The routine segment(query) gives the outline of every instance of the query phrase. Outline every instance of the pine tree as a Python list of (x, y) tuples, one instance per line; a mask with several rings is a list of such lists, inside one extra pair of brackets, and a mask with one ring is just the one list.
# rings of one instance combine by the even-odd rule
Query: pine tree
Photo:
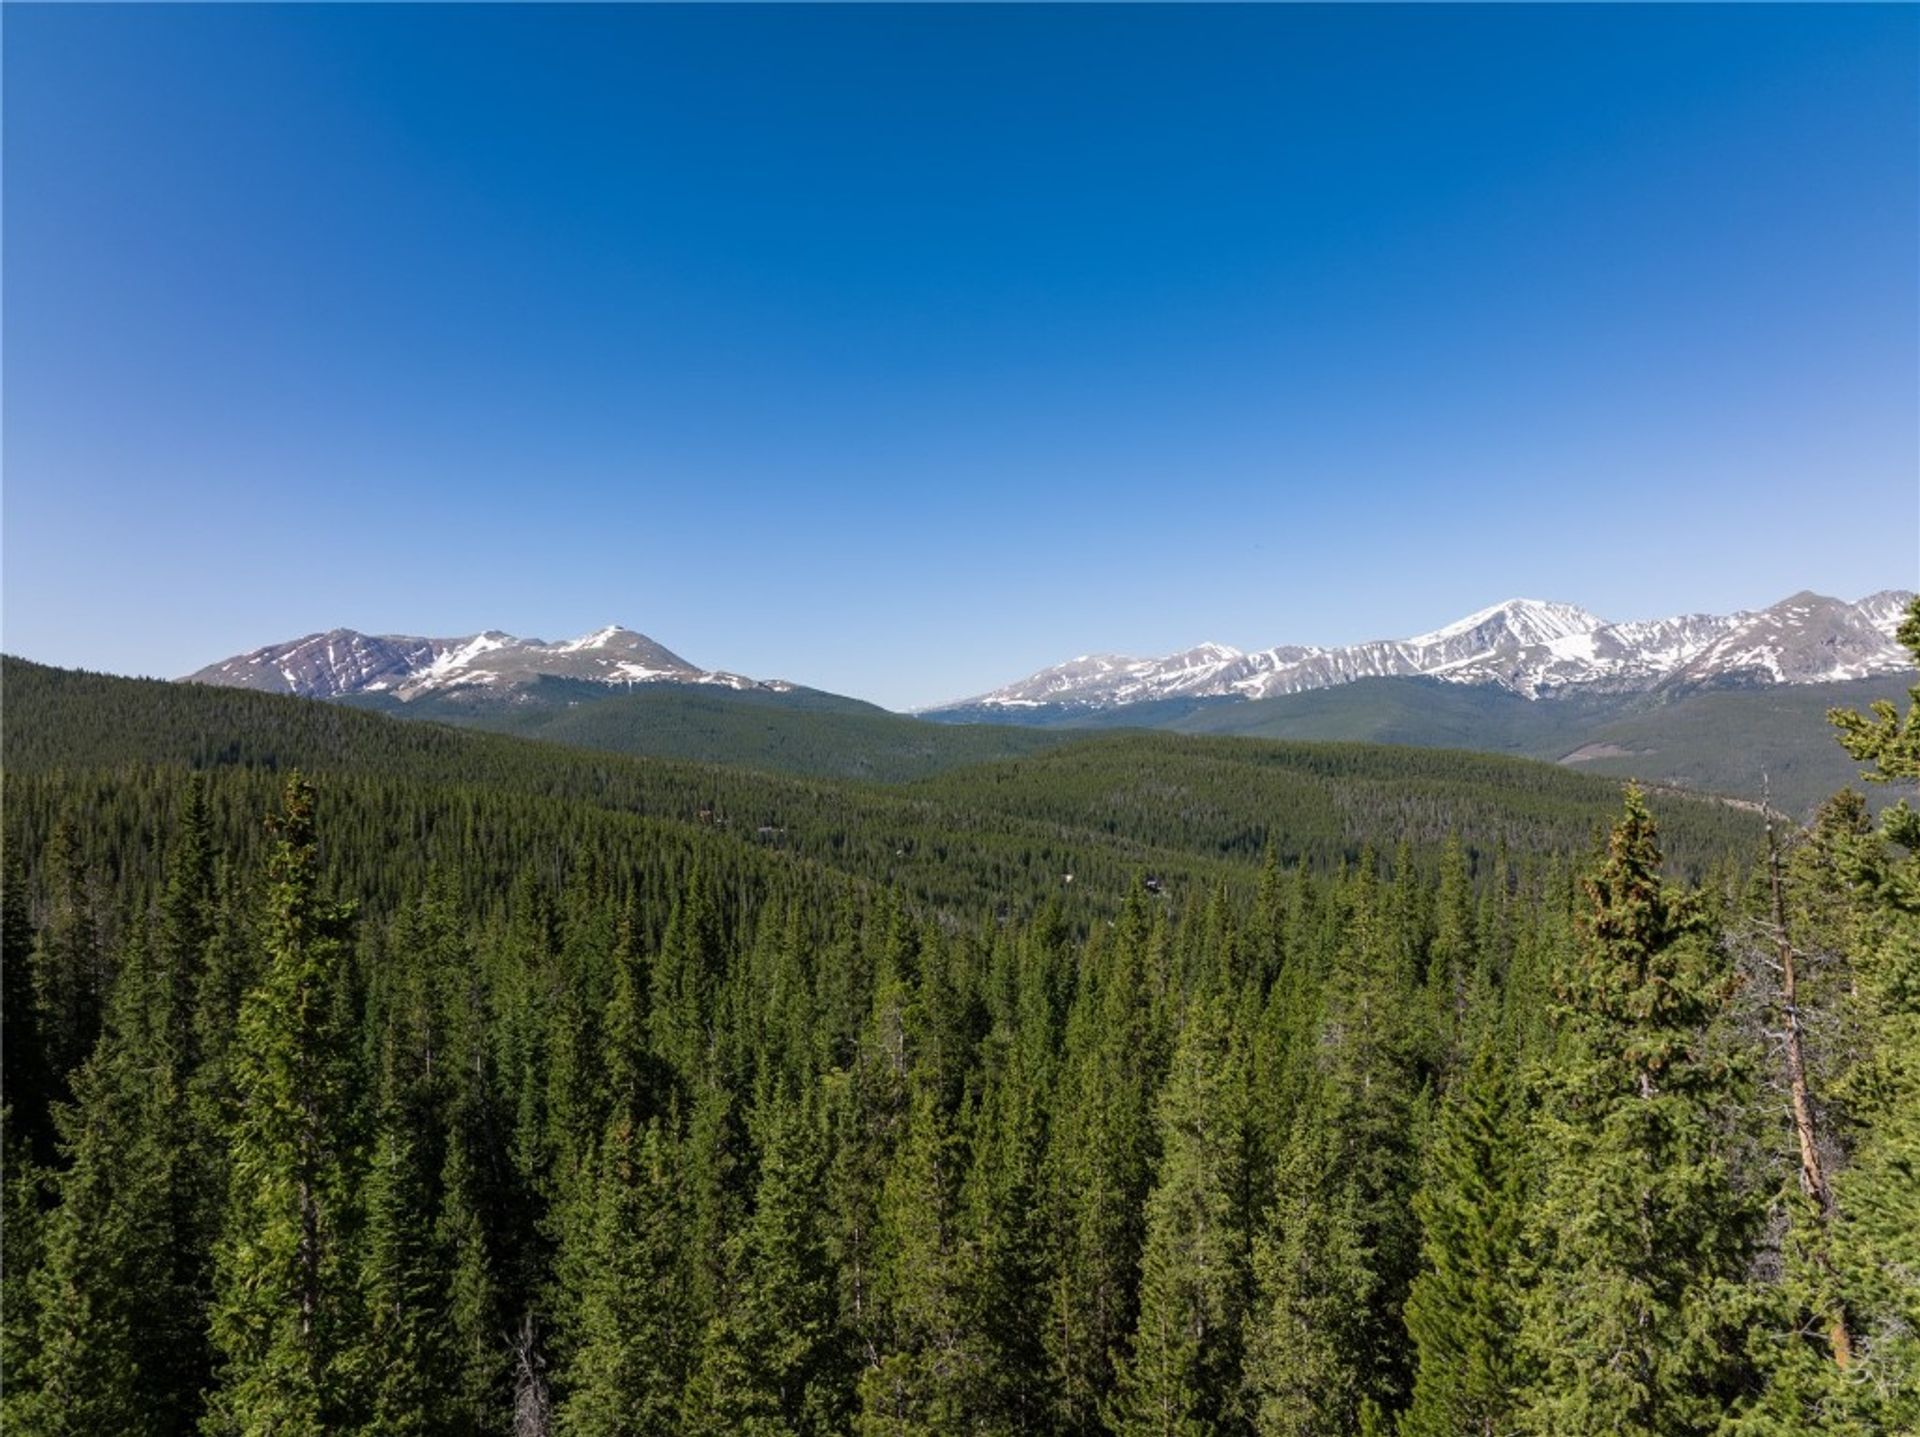
[(50, 1098), (61, 1099), (68, 1095), (70, 1078), (90, 1054), (99, 1032), (108, 982), (106, 961), (99, 936), (89, 874), (82, 855), (78, 820), (70, 810), (62, 813), (54, 828), (43, 859), (49, 898), (47, 920), (38, 931), (31, 961), (38, 1049), (50, 1083)]
[(214, 1110), (199, 1099), (207, 1066), (199, 1009), (210, 962), (221, 936), (215, 848), (205, 783), (191, 782), (169, 850), (154, 939), (153, 982), (149, 1021), (158, 1052), (146, 1128), (169, 1147), (166, 1187), (174, 1297), (167, 1344), (171, 1408), (184, 1424), (212, 1379), (213, 1355), (205, 1327), (214, 1292), (212, 1255), (224, 1207), (227, 1154)]
[(1494, 1437), (1514, 1430), (1513, 1399), (1522, 1304), (1520, 1231), (1527, 1193), (1521, 1155), (1524, 1116), (1507, 1048), (1509, 1036), (1489, 1023), (1441, 1112), (1438, 1137), (1414, 1209), (1422, 1225), (1424, 1269), (1411, 1285), (1405, 1309), (1406, 1326), (1417, 1348), (1418, 1362), (1410, 1403), (1398, 1426), (1403, 1437)]
[(687, 1208), (690, 1295), (699, 1320), (703, 1322), (722, 1312), (729, 1299), (731, 1278), (727, 1258), (733, 1238), (741, 1226), (748, 1195), (747, 1140), (734, 1093), (715, 1076), (702, 1079), (694, 1093), (681, 1146)]
[(1255, 1306), (1248, 1325), (1244, 1378), (1255, 1431), (1261, 1437), (1338, 1437), (1358, 1431), (1366, 1403), (1363, 1364), (1377, 1282), (1364, 1241), (1352, 1181), (1340, 1175), (1337, 1148), (1317, 1103), (1309, 1101), (1293, 1127), (1279, 1171), (1274, 1200), (1253, 1248)]
[(1249, 1299), (1251, 1234), (1245, 1183), (1247, 1156), (1245, 1063), (1230, 1028), (1225, 997), (1208, 995), (1192, 1002), (1174, 1051), (1167, 1083), (1155, 1106), (1162, 1158), (1147, 1209), (1147, 1228), (1141, 1267), (1139, 1311), (1129, 1354), (1121, 1367), (1110, 1426), (1121, 1434), (1176, 1434), (1198, 1437), (1237, 1430), (1242, 1327)]
[[(1254, 1138), (1250, 1156), (1250, 1188), (1259, 1193), (1271, 1192), (1296, 1115), (1314, 1081), (1315, 1033), (1319, 1021), (1326, 962), (1321, 941), (1319, 893), (1304, 868), (1295, 868), (1283, 888), (1277, 872), (1261, 879), (1261, 896), (1256, 898), (1255, 932), (1264, 923), (1270, 927), (1275, 948), (1264, 1000), (1257, 1018), (1258, 1036), (1250, 1052), (1250, 1126)], [(1270, 918), (1258, 919), (1262, 907), (1272, 907)]]
[[(1920, 1431), (1920, 814), (1903, 794), (1871, 832), (1832, 835), (1837, 865), (1851, 885), (1853, 901), (1841, 939), (1852, 956), (1854, 1034), (1859, 1056), (1839, 1092), (1857, 1127), (1849, 1164), (1832, 1178), (1831, 1292), (1852, 1320), (1856, 1338), (1847, 1370), (1821, 1370), (1817, 1386), (1822, 1411), (1841, 1411), (1868, 1431)], [(1905, 714), (1883, 700), (1866, 715), (1838, 710), (1831, 715), (1849, 755), (1868, 765), (1867, 780), (1909, 788), (1920, 783), (1920, 689), (1911, 687)], [(1912, 602), (1896, 636), (1920, 665), (1920, 603)]]
[(343, 1027), (350, 913), (320, 897), (313, 787), (296, 773), (287, 782), (268, 873), (265, 973), (243, 1004), (233, 1061), (239, 1105), (228, 1130), (232, 1176), (230, 1203), (217, 1254), (212, 1333), (222, 1361), (205, 1424), (207, 1433), (317, 1434), (340, 1426), (346, 1388), (335, 1367), (348, 1345), (357, 1308), (346, 1244), (356, 1161), (349, 1034)]
[(193, 1295), (175, 1285), (175, 1255), (189, 1238), (174, 1228), (173, 1163), (180, 1150), (178, 1094), (153, 1025), (155, 975), (138, 939), (116, 989), (114, 1007), (93, 1058), (73, 1078), (74, 1102), (59, 1114), (66, 1165), (55, 1180), (61, 1203), (45, 1224), (45, 1253), (31, 1283), (38, 1328), (33, 1359), (24, 1375), (27, 1394), (9, 1412), (9, 1428), (32, 1434), (115, 1432), (157, 1434), (184, 1431), (195, 1392), (181, 1386), (191, 1374)]
[(166, 884), (160, 901), (155, 946), (159, 1003), (163, 1012), (161, 1036), (178, 1073), (192, 1072), (199, 1056), (193, 1016), (206, 965), (207, 951), (216, 930), (215, 854), (204, 785), (191, 784), (170, 849)]
[(670, 1147), (657, 1121), (638, 1131), (625, 1115), (614, 1118), (600, 1147), (591, 1228), (579, 1236), (590, 1246), (591, 1259), (584, 1263), (576, 1348), (565, 1367), (566, 1394), (558, 1410), (558, 1430), (570, 1437), (637, 1437), (678, 1430), (692, 1324), (686, 1282), (687, 1241), (679, 1181)]
[(830, 1245), (839, 1288), (837, 1305), (850, 1347), (870, 1362), (884, 1340), (884, 1313), (877, 1292), (880, 1195), (907, 1122), (910, 1062), (907, 1046), (907, 984), (884, 959), (876, 976), (868, 1019), (863, 1026), (848, 1070), (830, 1075), (826, 1091), (833, 1133), (833, 1156), (829, 1176), (829, 1206), (835, 1218)]
[(442, 1201), (436, 1224), (436, 1241), (450, 1270), (446, 1295), (447, 1361), (451, 1374), (443, 1405), (447, 1430), (458, 1437), (474, 1437), (500, 1429), (500, 1415), (509, 1410), (506, 1327), (501, 1307), (501, 1293), (487, 1239), (480, 1198), (480, 1176), (469, 1153), (469, 1139), (458, 1121), (449, 1138), (441, 1181)]
[(860, 1433), (901, 1437), (956, 1430), (965, 1420), (977, 1383), (977, 1356), (967, 1339), (963, 1284), (959, 1267), (957, 1208), (959, 1150), (933, 1083), (916, 1072), (906, 1134), (886, 1180), (877, 1215), (875, 1299), (881, 1314), (878, 1342), (860, 1376)]
[(0, 1089), (9, 1111), (9, 1160), (45, 1160), (52, 1157), (54, 1138), (50, 1107), (55, 1089), (49, 1059), (44, 1049), (36, 984), (38, 977), (36, 934), (31, 915), (25, 871), (18, 844), (9, 842), (0, 874), (0, 991)]
[(1355, 1352), (1364, 1399), (1388, 1411), (1403, 1405), (1411, 1379), (1402, 1316), (1405, 1295), (1419, 1264), (1419, 1231), (1410, 1206), (1418, 1178), (1418, 1149), (1427, 1098), (1420, 1056), (1430, 1048), (1417, 966), (1420, 913), (1382, 891), (1371, 857), (1364, 854), (1344, 893), (1344, 915), (1321, 1007), (1314, 1054), (1318, 1083), (1314, 1095), (1333, 1147), (1328, 1182), (1347, 1191), (1359, 1246), (1371, 1274), (1363, 1338)]
[(212, 853), (204, 794), (194, 785), (169, 849), (167, 875), (152, 935), (136, 929), (125, 942), (99, 1042), (73, 1081), (74, 1103), (59, 1114), (67, 1165), (56, 1180), (60, 1205), (45, 1228), (45, 1263), (34, 1275), (39, 1330), (29, 1376), (31, 1396), (13, 1416), (24, 1431), (184, 1432), (192, 1427), (211, 1362), (204, 1331), (209, 1292), (216, 1145), (200, 1132), (186, 1098), (194, 1048), (193, 1003), (205, 947), (212, 935)]
[(207, 1237), (202, 1244), (202, 1264), (209, 1270), (219, 1228), (225, 1220), (230, 1159), (225, 1134), (238, 1105), (235, 1047), (241, 1007), (263, 972), (265, 960), (258, 899), (233, 862), (217, 859), (214, 868), (211, 926), (191, 1005), (191, 1038), (188, 1045), (193, 1065), (188, 1077), (188, 1097), (197, 1144), (195, 1158), (201, 1178), (203, 1207), (197, 1222)]
[(38, 1401), (37, 1390), (21, 1378), (37, 1363), (36, 1313), (31, 1291), (32, 1279), (45, 1260), (46, 1197), (49, 1175), (35, 1158), (27, 1140), (16, 1131), (11, 1105), (0, 1101), (0, 1197), (0, 1373), (9, 1377), (0, 1391), (0, 1426), (18, 1423), (21, 1405)]
[(1157, 943), (1144, 889), (1137, 881), (1112, 932), (1086, 953), (1086, 974), (1068, 1023), (1066, 1066), (1061, 1079), (1061, 1103), (1047, 1155), (1047, 1204), (1054, 1229), (1048, 1345), (1060, 1407), (1056, 1424), (1063, 1430), (1094, 1430), (1113, 1387), (1114, 1365), (1134, 1327), (1145, 1204), (1155, 1158), (1150, 1102), (1160, 1073), (1160, 1035), (1153, 1016), (1152, 952)]
[(652, 1058), (647, 1027), (647, 974), (630, 917), (621, 923), (612, 954), (612, 989), (601, 1026), (603, 1049), (601, 1085), (611, 1113), (625, 1112), (640, 1120), (661, 1112), (660, 1101), (665, 1084)]
[(814, 1116), (790, 1099), (769, 1099), (756, 1126), (763, 1135), (762, 1157), (752, 1214), (733, 1240), (734, 1293), (726, 1311), (708, 1327), (705, 1368), (689, 1395), (698, 1400), (686, 1423), (688, 1431), (747, 1434), (751, 1437), (801, 1437), (843, 1430), (845, 1421), (836, 1392), (846, 1383), (839, 1355), (832, 1278), (823, 1231), (823, 1135)]
[(981, 1386), (973, 1414), (980, 1429), (989, 1432), (1029, 1432), (1044, 1427), (1053, 1398), (1042, 1336), (1046, 1311), (1046, 1260), (1043, 1215), (1040, 1210), (1045, 1111), (1049, 1105), (1050, 1091), (1032, 1072), (1025, 1044), (1005, 1034), (998, 1045), (1006, 1055), (990, 1072), (976, 1118), (970, 1165), (962, 1193), (965, 1324), (980, 1355)]
[(651, 970), (650, 1023), (654, 1052), (676, 1072), (685, 1086), (692, 1087), (706, 1070), (713, 1036), (710, 1028), (715, 991), (725, 973), (726, 948), (712, 878), (706, 867), (696, 867), (689, 877), (672, 914), (662, 948)]
[(1767, 1052), (1766, 1077), (1755, 1122), (1774, 1180), (1773, 1204), (1757, 1269), (1773, 1272), (1772, 1280), (1752, 1282), (1748, 1348), (1765, 1381), (1758, 1400), (1734, 1424), (1742, 1434), (1773, 1434), (1811, 1427), (1851, 1437), (1875, 1430), (1849, 1418), (1847, 1369), (1855, 1365), (1852, 1320), (1832, 1259), (1833, 1173), (1844, 1161), (1842, 1109), (1832, 1101), (1834, 1080), (1845, 1073), (1856, 1020), (1857, 985), (1845, 959), (1846, 881), (1833, 868), (1839, 850), (1852, 848), (1871, 826), (1859, 795), (1847, 790), (1822, 808), (1813, 830), (1786, 862), (1769, 819), (1766, 869), (1752, 904), (1756, 910), (1733, 945), (1743, 980), (1741, 996)]
[(397, 1103), (389, 1105), (378, 1132), (364, 1190), (365, 1216), (359, 1279), (365, 1312), (354, 1351), (341, 1359), (342, 1376), (364, 1388), (367, 1434), (417, 1434), (444, 1431), (447, 1425), (446, 1402), (453, 1385), (445, 1307), (450, 1276), (433, 1232), (428, 1178), (417, 1141)]
[(1435, 900), (1435, 932), (1428, 947), (1426, 983), (1431, 997), (1442, 1066), (1449, 1070), (1465, 1059), (1466, 1029), (1476, 973), (1477, 944), (1471, 887), (1466, 852), (1458, 834), (1450, 836), (1442, 854), (1439, 885)]
[(1749, 1248), (1751, 1204), (1733, 1185), (1719, 1119), (1737, 1107), (1736, 1075), (1709, 1040), (1729, 989), (1724, 963), (1693, 904), (1662, 885), (1654, 821), (1637, 789), (1629, 789), (1602, 868), (1586, 882), (1590, 906), (1578, 961), (1562, 980), (1562, 1049), (1546, 1087), (1541, 1135), (1547, 1178), (1529, 1227), (1543, 1258), (1540, 1279), (1528, 1308), (1527, 1352), (1536, 1370), (1526, 1393), (1526, 1421), (1535, 1429), (1562, 1433), (1662, 1437), (1711, 1431), (1733, 1406), (1744, 1385), (1729, 1298)]

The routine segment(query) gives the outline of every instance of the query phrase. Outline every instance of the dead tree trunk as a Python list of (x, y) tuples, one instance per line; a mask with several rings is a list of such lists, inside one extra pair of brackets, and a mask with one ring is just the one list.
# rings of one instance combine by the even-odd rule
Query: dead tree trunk
[[(1827, 1234), (1834, 1218), (1834, 1199), (1820, 1158), (1815, 1121), (1807, 1079), (1798, 1002), (1796, 955), (1788, 929), (1777, 839), (1770, 814), (1767, 829), (1772, 924), (1780, 969), (1785, 1058), (1792, 1114), (1798, 1143), (1801, 1189), (1814, 1202), (1819, 1232), (1813, 1256), (1823, 1272), (1831, 1273), (1827, 1252)], [(1852, 1356), (1851, 1338), (1843, 1308), (1837, 1303), (1828, 1315), (1829, 1337), (1834, 1360), (1840, 1368), (1848, 1367)]]

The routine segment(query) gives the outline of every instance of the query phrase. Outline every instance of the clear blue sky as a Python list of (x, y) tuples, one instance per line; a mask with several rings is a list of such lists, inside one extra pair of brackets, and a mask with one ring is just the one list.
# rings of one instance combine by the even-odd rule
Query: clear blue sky
[(1350, 641), (1422, 630), (1514, 593), (1567, 600), (1617, 618), (1764, 604), (1804, 585), (1847, 597), (1920, 578), (1920, 295), (1920, 11), (1913, 7), (991, 8), (7, 7), (4, 13), (4, 647), (47, 662), (162, 675), (325, 626), (450, 635), (491, 627), (554, 638), (621, 621), (703, 662), (911, 706), (975, 692), (1084, 650), (1163, 652), (1195, 642)]

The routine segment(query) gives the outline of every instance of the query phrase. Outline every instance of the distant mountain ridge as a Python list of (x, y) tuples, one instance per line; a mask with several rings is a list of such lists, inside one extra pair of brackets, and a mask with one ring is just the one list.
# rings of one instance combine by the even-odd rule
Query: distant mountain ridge
[(1155, 659), (1091, 654), (1056, 665), (989, 693), (927, 711), (927, 716), (1019, 719), (1021, 710), (1097, 711), (1181, 699), (1267, 699), (1375, 678), (1428, 677), (1459, 684), (1492, 685), (1531, 700), (1572, 692), (1631, 693), (1718, 683), (1801, 684), (1842, 682), (1904, 671), (1912, 661), (1892, 637), (1912, 593), (1887, 589), (1852, 603), (1803, 590), (1763, 610), (1613, 623), (1574, 605), (1531, 599), (1511, 599), (1419, 636), (1338, 647), (1287, 644), (1249, 653), (1214, 642)]
[(790, 692), (795, 686), (780, 680), (759, 681), (726, 671), (701, 669), (642, 633), (611, 624), (578, 638), (552, 643), (493, 630), (454, 639), (371, 634), (340, 628), (265, 647), (202, 668), (182, 681), (276, 692), (321, 700), (383, 694), (403, 702), (454, 692), (512, 698), (543, 678), (571, 679), (620, 688), (659, 683), (714, 685), (730, 689)]
[(1249, 654), (1217, 643), (1157, 659), (1083, 657), (963, 705), (905, 716), (806, 687), (701, 668), (647, 636), (615, 624), (560, 643), (490, 631), (454, 639), (368, 634), (341, 628), (254, 650), (197, 671), (189, 681), (325, 700), (417, 720), (514, 733), (586, 748), (823, 776), (894, 782), (1056, 747), (1086, 728), (1136, 728), (1299, 741), (1347, 740), (1476, 750), (1550, 760), (1589, 772), (1772, 801), (1798, 814), (1855, 778), (1857, 768), (1833, 742), (1824, 712), (1902, 696), (1914, 677), (1909, 657), (1891, 639), (1912, 595), (1889, 589), (1853, 603), (1802, 592), (1756, 612), (1612, 623), (1570, 604), (1514, 599), (1414, 637), (1344, 647), (1286, 645)]

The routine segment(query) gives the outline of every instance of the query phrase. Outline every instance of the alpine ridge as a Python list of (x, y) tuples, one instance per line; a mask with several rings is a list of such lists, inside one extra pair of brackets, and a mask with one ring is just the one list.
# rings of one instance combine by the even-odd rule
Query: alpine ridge
[(512, 697), (540, 678), (570, 679), (615, 687), (661, 683), (715, 685), (736, 690), (790, 691), (794, 686), (779, 680), (757, 681), (731, 672), (701, 669), (645, 635), (615, 624), (557, 644), (491, 630), (465, 637), (441, 638), (365, 634), (345, 627), (263, 647), (202, 668), (182, 681), (330, 699), (385, 694), (406, 703), (427, 695), (454, 692)]
[(1803, 590), (1765, 609), (1615, 623), (1570, 604), (1523, 598), (1509, 599), (1427, 633), (1342, 647), (1282, 645), (1251, 652), (1212, 642), (1158, 659), (1086, 654), (991, 692), (926, 711), (931, 715), (980, 712), (984, 716), (1037, 708), (1098, 710), (1173, 699), (1278, 697), (1373, 678), (1425, 676), (1459, 684), (1493, 685), (1530, 700), (1576, 691), (1630, 693), (1670, 686), (1837, 682), (1901, 671), (1910, 662), (1892, 635), (1911, 593), (1888, 589), (1851, 603)]

